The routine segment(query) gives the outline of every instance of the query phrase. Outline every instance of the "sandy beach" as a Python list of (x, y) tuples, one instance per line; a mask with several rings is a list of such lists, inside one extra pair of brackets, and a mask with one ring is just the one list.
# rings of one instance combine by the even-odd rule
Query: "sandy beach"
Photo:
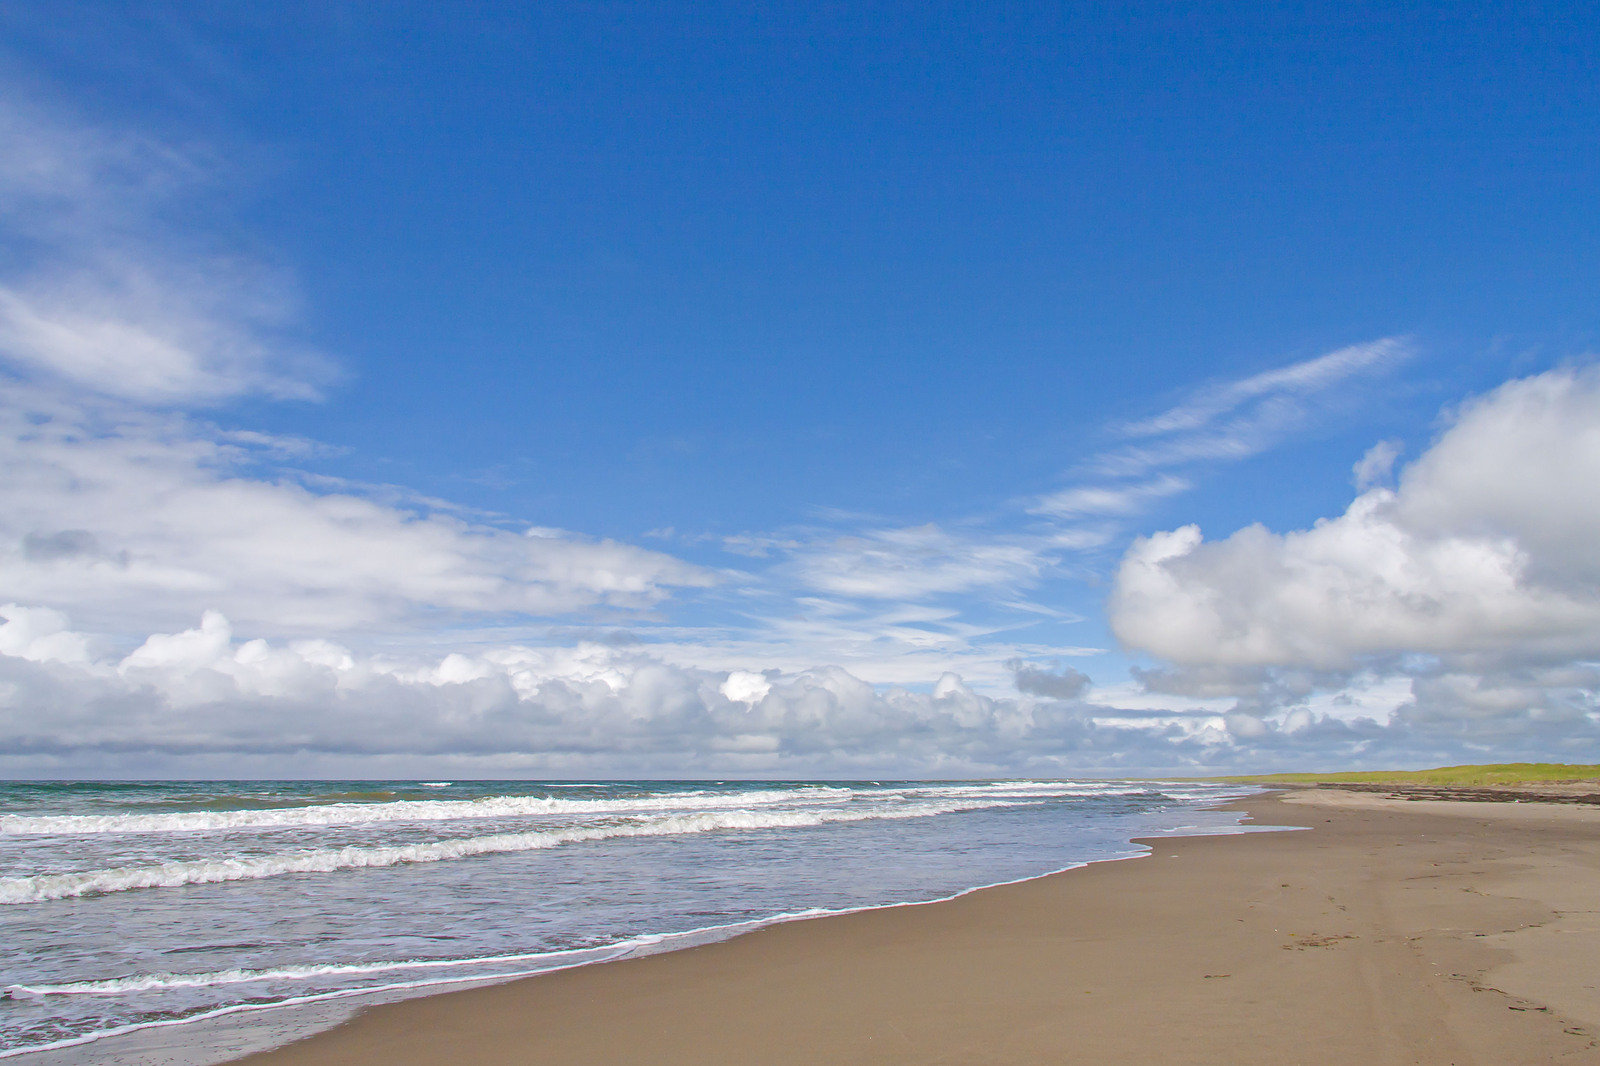
[(1391, 799), (1379, 794), (1318, 789), (1261, 797), (1241, 803), (1255, 825), (1298, 826), (1310, 831), (1151, 840), (1148, 858), (1099, 864), (950, 901), (789, 923), (708, 946), (370, 1008), (341, 1027), (242, 1061), (255, 1066), (440, 1066), (444, 1064), (736, 1064), (902, 1063), (1443, 1064), (1588, 1063), (1600, 1061), (1600, 840), (1600, 808), (1572, 804)]

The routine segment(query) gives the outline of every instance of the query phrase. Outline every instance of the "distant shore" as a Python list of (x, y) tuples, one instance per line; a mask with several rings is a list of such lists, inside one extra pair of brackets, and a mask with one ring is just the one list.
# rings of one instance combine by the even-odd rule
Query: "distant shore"
[(1600, 808), (1571, 804), (1406, 800), (1360, 791), (1312, 787), (1242, 802), (1253, 823), (1311, 831), (1149, 840), (1149, 857), (1092, 866), (938, 903), (863, 912), (769, 927), (723, 943), (369, 1008), (342, 1026), (240, 1061), (255, 1066), (454, 1066), (458, 1064), (752, 1064), (893, 1063), (1433, 1064), (1590, 1063), (1600, 1054), (1600, 916)]

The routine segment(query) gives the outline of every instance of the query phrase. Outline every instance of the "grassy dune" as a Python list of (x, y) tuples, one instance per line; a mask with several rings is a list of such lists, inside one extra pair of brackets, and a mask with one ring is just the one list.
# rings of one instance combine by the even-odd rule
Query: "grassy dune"
[(1510, 763), (1500, 764), (1455, 766), (1413, 771), (1366, 771), (1323, 773), (1287, 773), (1219, 778), (1226, 781), (1266, 784), (1368, 783), (1383, 784), (1444, 785), (1486, 786), (1589, 781), (1600, 780), (1600, 765), (1586, 765), (1539, 763)]

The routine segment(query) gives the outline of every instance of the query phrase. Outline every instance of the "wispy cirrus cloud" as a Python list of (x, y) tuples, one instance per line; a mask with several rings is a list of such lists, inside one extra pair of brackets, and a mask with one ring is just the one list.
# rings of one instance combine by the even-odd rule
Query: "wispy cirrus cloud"
[(1098, 517), (1102, 516), (1127, 517), (1140, 513), (1152, 502), (1187, 491), (1193, 487), (1189, 480), (1168, 474), (1132, 483), (1079, 485), (1040, 497), (1027, 508), (1031, 513), (1067, 518)]
[(1121, 432), (1128, 437), (1153, 437), (1207, 430), (1224, 418), (1236, 417), (1252, 405), (1285, 397), (1309, 397), (1354, 376), (1397, 361), (1408, 354), (1408, 346), (1402, 338), (1387, 338), (1349, 346), (1320, 356), (1243, 378), (1199, 389), (1177, 405), (1157, 415), (1123, 425)]
[(331, 361), (287, 338), (298, 299), (288, 275), (255, 258), (215, 248), (165, 221), (178, 208), (216, 194), (229, 175), (225, 162), (206, 152), (59, 120), (13, 100), (0, 106), (0, 234), (14, 251), (11, 268), (0, 275), (0, 353), (20, 375), (141, 404), (201, 406), (252, 393), (279, 399), (314, 399), (338, 374)]
[(1107, 450), (1084, 464), (1086, 474), (1130, 478), (1196, 462), (1241, 460), (1262, 452), (1317, 417), (1338, 387), (1366, 375), (1385, 371), (1410, 356), (1412, 347), (1405, 338), (1391, 337), (1341, 348), (1317, 357), (1241, 379), (1203, 387), (1163, 413), (1119, 426), (1118, 435), (1141, 442)]
[[(1107, 429), (1126, 443), (1077, 463), (1078, 484), (1020, 502), (1017, 511), (974, 522), (892, 525), (875, 516), (833, 515), (843, 530), (793, 529), (777, 533), (745, 533), (720, 540), (728, 553), (771, 562), (748, 579), (768, 592), (786, 620), (763, 617), (757, 623), (804, 647), (827, 647), (829, 654), (861, 665), (872, 677), (901, 676), (880, 653), (859, 657), (854, 652), (867, 647), (922, 659), (931, 647), (980, 671), (985, 684), (1004, 680), (997, 668), (1012, 652), (991, 630), (994, 617), (1007, 615), (1020, 630), (1052, 618), (1047, 606), (1032, 602), (1041, 587), (1082, 567), (1084, 557), (1119, 541), (1142, 513), (1195, 487), (1198, 460), (1253, 455), (1312, 419), (1331, 402), (1326, 393), (1404, 357), (1404, 342), (1390, 339), (1355, 346), (1236, 381), (1205, 386), (1157, 416)], [(892, 609), (907, 607), (934, 611), (907, 630)], [(823, 628), (850, 634), (830, 644), (815, 639)], [(1114, 476), (1112, 470), (1136, 470), (1136, 476)]]
[(810, 588), (844, 596), (881, 600), (918, 600), (940, 594), (1014, 588), (1034, 581), (1050, 561), (1045, 544), (1035, 539), (961, 536), (932, 523), (920, 526), (876, 530), (808, 544), (793, 552), (791, 566), (796, 577)]
[(245, 395), (314, 401), (328, 378), (328, 365), (284, 338), (294, 308), (284, 276), (241, 254), (209, 247), (182, 228), (184, 213), (229, 173), (226, 165), (203, 153), (64, 122), (9, 104), (0, 107), (0, 235), (10, 252), (0, 286), (0, 597), (63, 609), (96, 628), (132, 634), (216, 608), (259, 632), (400, 632), (481, 615), (548, 616), (596, 610), (635, 611), (654, 606), (678, 589), (711, 585), (716, 575), (669, 555), (618, 542), (496, 522), (411, 493), (338, 481), (274, 465), (316, 457), (315, 442), (213, 425), (193, 412)]
[(1032, 499), (1024, 505), (1029, 513), (1066, 520), (1125, 519), (1141, 514), (1160, 501), (1191, 490), (1196, 485), (1196, 468), (1208, 463), (1240, 461), (1262, 453), (1315, 420), (1338, 402), (1341, 388), (1392, 367), (1412, 354), (1405, 338), (1381, 338), (1247, 377), (1200, 387), (1162, 413), (1108, 428), (1112, 435), (1126, 442), (1098, 452), (1072, 466), (1070, 486)]

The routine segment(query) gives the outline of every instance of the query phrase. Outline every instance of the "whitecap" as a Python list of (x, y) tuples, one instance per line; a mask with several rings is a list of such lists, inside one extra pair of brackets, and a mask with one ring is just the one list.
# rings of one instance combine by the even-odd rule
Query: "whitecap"
[(793, 789), (714, 793), (700, 791), (602, 799), (568, 799), (534, 795), (501, 795), (468, 800), (401, 800), (376, 803), (337, 803), (291, 807), (221, 811), (180, 811), (149, 814), (75, 815), (0, 815), (0, 833), (18, 835), (62, 835), (223, 831), (308, 826), (367, 824), (381, 822), (416, 822), (563, 815), (607, 814), (640, 811), (687, 811), (833, 802), (848, 796), (850, 790), (810, 786)]
[(725, 830), (804, 828), (832, 823), (925, 817), (961, 811), (1012, 805), (1012, 801), (997, 799), (911, 804), (898, 807), (835, 808), (790, 810), (725, 810), (630, 818), (607, 824), (496, 834), (393, 846), (328, 848), (250, 857), (222, 857), (67, 873), (57, 873), (0, 879), (0, 905), (17, 905), (148, 888), (164, 888), (261, 879), (294, 874), (322, 873), (461, 859), (485, 855), (541, 850), (567, 844), (618, 838), (680, 835)]

